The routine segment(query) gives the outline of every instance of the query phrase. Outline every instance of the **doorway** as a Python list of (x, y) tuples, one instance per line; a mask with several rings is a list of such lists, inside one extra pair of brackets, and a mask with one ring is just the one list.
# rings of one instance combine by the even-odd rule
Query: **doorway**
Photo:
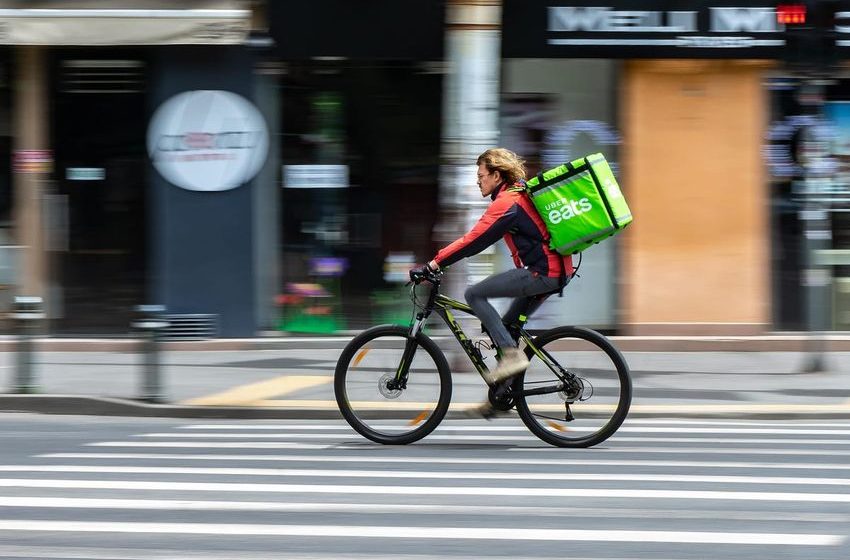
[(147, 122), (146, 94), (146, 63), (138, 53), (114, 53), (70, 50), (57, 52), (52, 62), (53, 108), (52, 121), (56, 163), (54, 186), (48, 200), (48, 211), (54, 226), (61, 223), (61, 232), (50, 247), (58, 313), (52, 325), (53, 334), (86, 335), (122, 334), (129, 331), (134, 306), (145, 303), (147, 276), (147, 177), (145, 137)]

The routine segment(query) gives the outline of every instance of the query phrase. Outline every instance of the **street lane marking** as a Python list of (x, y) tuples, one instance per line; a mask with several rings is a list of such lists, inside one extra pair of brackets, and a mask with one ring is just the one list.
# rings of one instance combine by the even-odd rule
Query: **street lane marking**
[[(698, 403), (682, 405), (646, 405), (632, 404), (629, 411), (634, 414), (648, 413), (655, 414), (686, 414), (690, 415), (709, 414), (772, 413), (787, 413), (804, 414), (845, 413), (850, 412), (850, 404), (810, 404), (776, 403), (716, 404), (703, 404)], [(324, 410), (339, 410), (336, 401), (317, 399), (272, 399), (251, 401), (250, 406), (287, 408), (301, 409), (306, 408)], [(384, 400), (382, 401), (359, 401), (351, 403), (355, 408), (361, 410), (420, 410), (424, 408), (433, 408), (436, 403), (423, 401), (403, 402)], [(590, 412), (613, 410), (611, 405), (577, 404), (574, 409)], [(563, 412), (563, 405), (535, 405), (532, 409), (542, 412)], [(480, 401), (468, 403), (451, 403), (449, 410), (464, 410), (480, 405)]]
[(47, 531), (127, 533), (274, 536), (299, 536), (314, 537), (438, 539), (442, 541), (456, 539), (525, 541), (570, 541), (637, 542), (803, 546), (837, 546), (844, 542), (845, 536), (826, 534), (785, 534), (722, 532), (594, 530), (530, 529), (495, 527), (393, 527), (391, 531), (384, 527), (332, 525), (284, 525), (197, 523), (96, 522), (90, 521), (50, 521), (25, 519), (27, 520), (0, 520), (0, 531), (20, 531), (43, 532)]
[[(630, 453), (691, 454), (752, 455), (779, 455), (788, 456), (793, 455), (832, 456), (850, 456), (850, 451), (842, 450), (779, 449), (702, 448), (690, 447), (604, 447), (590, 452), (611, 454)], [(543, 447), (511, 447), (506, 451), (517, 452), (557, 452), (557, 448)]]
[(639, 418), (630, 418), (626, 420), (625, 425), (703, 425), (736, 426), (760, 426), (783, 427), (802, 427), (807, 428), (811, 427), (828, 428), (850, 428), (850, 424), (839, 422), (807, 422), (801, 421), (791, 422), (744, 420), (724, 420), (698, 419), (661, 419)]
[[(850, 435), (850, 429), (844, 430), (839, 428), (850, 428), (848, 424), (835, 425), (825, 424), (800, 424), (801, 427), (825, 427), (832, 426), (838, 429), (811, 430), (789, 429), (752, 430), (748, 428), (732, 429), (656, 427), (660, 424), (707, 425), (731, 426), (740, 425), (737, 423), (728, 423), (697, 421), (688, 421), (676, 422), (666, 421), (652, 422), (648, 420), (633, 421), (627, 420), (625, 424), (619, 428), (618, 432), (626, 431), (640, 432), (723, 433), (779, 434), (798, 435), (808, 434), (815, 435)], [(348, 423), (330, 424), (247, 424), (208, 424), (177, 426), (178, 430), (196, 430), (247, 431), (251, 430), (266, 431), (276, 430), (287, 431), (330, 431), (351, 429)], [(527, 431), (525, 425), (465, 425), (455, 421), (446, 421), (437, 427), (435, 431), (472, 431), (494, 432)], [(740, 426), (799, 426), (796, 424), (777, 424), (759, 423), (747, 424), (741, 423)], [(577, 420), (570, 423), (579, 427), (589, 420)], [(374, 428), (380, 428), (385, 426), (378, 424)], [(648, 427), (641, 427), (644, 423)]]
[[(363, 450), (364, 446), (381, 447), (380, 444), (372, 444), (368, 442), (359, 442), (335, 443), (326, 445), (292, 442), (245, 442), (197, 441), (184, 442), (178, 441), (168, 441), (156, 442), (144, 441), (118, 442), (99, 442), (84, 444), (85, 446), (100, 447), (151, 448), (188, 448), (225, 449), (292, 449), (315, 450)], [(621, 454), (626, 453), (709, 454), (738, 455), (787, 455), (844, 456), (850, 455), (850, 451), (844, 450), (776, 449), (762, 449), (674, 447), (621, 447), (609, 446), (583, 451), (587, 453)], [(503, 438), (489, 440), (478, 439), (482, 445), (490, 445), (514, 452), (564, 453), (561, 449), (548, 446), (506, 446)], [(411, 461), (418, 461), (419, 457), (411, 457)], [(537, 442), (536, 438), (529, 438), (530, 441)]]
[[(409, 456), (361, 456), (351, 455), (337, 456), (315, 455), (254, 455), (132, 453), (44, 453), (36, 456), (40, 458), (87, 459), (122, 459), (208, 461), (247, 461), (301, 462), (314, 463), (411, 463), (434, 464), (480, 464), (493, 465), (493, 460), (485, 458), (448, 458)], [(520, 458), (508, 458), (499, 458), (500, 465), (531, 465), (576, 466), (634, 466), (700, 468), (824, 470), (850, 470), (850, 464), (752, 462), (694, 461), (619, 460)]]
[(714, 510), (654, 509), (643, 508), (637, 509), (570, 506), (565, 507), (512, 505), (504, 506), (489, 504), (483, 508), (478, 505), (424, 504), (316, 502), (269, 502), (247, 501), (192, 500), (80, 498), (62, 498), (31, 496), (15, 496), (11, 497), (0, 497), (0, 507), (21, 507), (71, 509), (108, 509), (230, 511), (256, 511), (321, 513), (404, 513), (445, 515), (510, 516), (528, 515), (558, 517), (650, 518), (663, 519), (673, 518), (760, 521), (835, 523), (845, 524), (850, 522), (850, 515), (810, 512), (776, 512), (755, 510), (745, 511)]
[(850, 486), (850, 478), (769, 477), (701, 475), (608, 473), (487, 472), (447, 471), (402, 471), (398, 470), (322, 469), (207, 468), (185, 467), (111, 466), (45, 465), (0, 465), (0, 472), (59, 472), (66, 473), (161, 474), (297, 477), (383, 478), (422, 479), (518, 479), (544, 481), (552, 480), (567, 481), (613, 481), (739, 484), (812, 485)]
[(221, 392), (184, 401), (180, 404), (191, 405), (203, 405), (207, 406), (230, 405), (252, 406), (257, 405), (269, 397), (286, 395), (304, 389), (327, 384), (333, 380), (333, 376), (312, 376), (286, 375), (275, 378), (240, 386)]
[(207, 448), (281, 448), (304, 449), (327, 449), (331, 447), (338, 447), (334, 445), (313, 444), (296, 442), (248, 442), (244, 443), (236, 442), (177, 442), (173, 441), (163, 442), (145, 442), (138, 441), (134, 442), (98, 442), (85, 444), (85, 446), (120, 447), (177, 447), (194, 448), (198, 447)]
[[(341, 443), (313, 444), (291, 441), (127, 441), (97, 442), (84, 444), (85, 446), (102, 447), (196, 448), (263, 449), (286, 448), (318, 449), (337, 448), (341, 445), (360, 445), (360, 436), (353, 434), (347, 437), (342, 435), (331, 438), (321, 438), (317, 437), (308, 439), (337, 439)], [(718, 438), (652, 438), (618, 437), (614, 436), (613, 441), (635, 443), (691, 443), (758, 444), (784, 445), (797, 443), (807, 445), (819, 443), (833, 444), (833, 440), (813, 441), (763, 440), (733, 440)], [(432, 435), (423, 440), (427, 442), (467, 442), (474, 441), (486, 445), (504, 446), (508, 442), (540, 442), (535, 436), (500, 436), (492, 438), (484, 438), (480, 436), (450, 436)], [(741, 453), (766, 453), (777, 454), (799, 452), (806, 454), (821, 450), (824, 454), (847, 455), (850, 451), (830, 450), (761, 449), (728, 447), (724, 449), (714, 449), (710, 451), (730, 454)], [(639, 451), (643, 448), (632, 448), (609, 446), (601, 448), (610, 453), (623, 452), (629, 450)], [(694, 448), (671, 447), (666, 449), (670, 452), (692, 452)], [(850, 445), (850, 441), (836, 440), (835, 445)], [(540, 446), (537, 451), (552, 451), (558, 449)], [(522, 447), (511, 449), (521, 451), (534, 448)]]
[[(0, 487), (33, 488), (53, 488), (175, 491), (277, 493), (299, 494), (410, 495), (493, 496), (493, 488), (457, 486), (449, 487), (427, 486), (352, 485), (314, 484), (273, 484), (205, 482), (182, 482), (115, 480), (32, 479), (14, 479), (0, 479)], [(663, 499), (758, 501), (850, 503), (850, 495), (827, 493), (766, 492), (682, 490), (571, 488), (544, 488), (500, 486), (499, 495), (508, 496)]]
[[(824, 439), (748, 438), (671, 437), (640, 437), (615, 435), (612, 440), (619, 442), (701, 443), (807, 445), (850, 445), (850, 438), (830, 440)], [(340, 440), (355, 436), (353, 429), (346, 433), (289, 433), (281, 434), (225, 433), (221, 434), (209, 433), (157, 433), (137, 434), (143, 438), (180, 439), (246, 439), (251, 438), (259, 440), (275, 439), (282, 440), (290, 439), (301, 440), (305, 439), (318, 440)], [(521, 435), (494, 435), (490, 438), (485, 434), (472, 435), (460, 434), (433, 433), (426, 436), (426, 441), (486, 441), (490, 442), (503, 441), (534, 441), (538, 439), (533, 434)], [(576, 427), (573, 431), (577, 434), (587, 433), (598, 430), (599, 428)], [(400, 431), (407, 426), (400, 426), (395, 429)]]
[(185, 442), (171, 441), (159, 442), (143, 441), (123, 442), (118, 441), (114, 442), (98, 442), (85, 444), (85, 446), (100, 447), (150, 447), (154, 448), (158, 447), (169, 448), (243, 448), (266, 449), (288, 448), (297, 449), (327, 449), (333, 446), (331, 445), (312, 444), (295, 442)]
[[(426, 408), (432, 410), (436, 407), (436, 403), (423, 401), (395, 401), (386, 400), (382, 401), (355, 401), (350, 404), (357, 410), (409, 410), (418, 412)], [(325, 410), (339, 410), (336, 401), (328, 400), (320, 400), (296, 399), (278, 400), (266, 400), (255, 402), (254, 406), (288, 408), (295, 408), (300, 409), (305, 408)], [(458, 403), (452, 402), (448, 410), (465, 410), (481, 404), (480, 402)], [(559, 410), (563, 409), (562, 405)]]

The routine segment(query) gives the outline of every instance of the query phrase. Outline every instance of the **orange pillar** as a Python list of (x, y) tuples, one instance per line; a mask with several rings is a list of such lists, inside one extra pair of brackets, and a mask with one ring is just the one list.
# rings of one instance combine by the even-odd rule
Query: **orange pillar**
[(31, 159), (35, 151), (47, 150), (49, 146), (48, 123), (47, 62), (46, 47), (23, 46), (16, 48), (16, 71), (13, 104), (13, 157), (23, 155), (25, 159), (13, 172), (15, 237), (17, 244), (21, 246), (18, 276), (17, 294), (46, 297), (47, 285), (47, 264), (43, 218), (43, 200), (52, 162), (40, 165), (26, 160)]

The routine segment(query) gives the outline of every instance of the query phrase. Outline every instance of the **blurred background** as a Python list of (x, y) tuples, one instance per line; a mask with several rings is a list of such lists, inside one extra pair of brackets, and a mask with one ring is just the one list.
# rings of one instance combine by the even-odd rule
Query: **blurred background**
[[(349, 332), (382, 322), (408, 323), (411, 309), (404, 284), (407, 270), (470, 228), (486, 207), (475, 185), (476, 157), (488, 147), (505, 146), (525, 157), (531, 173), (598, 151), (607, 155), (636, 219), (625, 232), (584, 252), (580, 274), (560, 298), (552, 297), (531, 325), (584, 324), (612, 333), (642, 335), (751, 335), (779, 331), (849, 331), (850, 317), (850, 2), (667, 1), (557, 2), (553, 0), (51, 1), (0, 0), (0, 299), (3, 311), (10, 311), (15, 295), (42, 297), (50, 336), (122, 336), (128, 334), (136, 305), (164, 305), (171, 339)], [(513, 265), (502, 243), (450, 271), (448, 292), (458, 298), (468, 284)]]

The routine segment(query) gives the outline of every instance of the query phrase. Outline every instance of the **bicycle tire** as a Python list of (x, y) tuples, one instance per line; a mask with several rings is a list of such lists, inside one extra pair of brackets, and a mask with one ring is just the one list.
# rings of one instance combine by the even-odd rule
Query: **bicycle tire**
[[(342, 415), (352, 428), (363, 436), (378, 443), (390, 445), (402, 445), (417, 441), (432, 432), (441, 422), (448, 410), (452, 391), (451, 374), (445, 355), (431, 339), (421, 332), (416, 337), (417, 348), (414, 360), (419, 356), (419, 363), (411, 366), (408, 379), (408, 385), (403, 391), (411, 391), (411, 382), (420, 383), (415, 390), (426, 390), (423, 373), (439, 382), (439, 391), (427, 388), (429, 398), (437, 394), (436, 402), (411, 403), (420, 407), (411, 410), (390, 406), (396, 401), (384, 403), (389, 407), (385, 410), (371, 408), (374, 402), (362, 410), (358, 410), (357, 401), (349, 398), (353, 383), (354, 369), (367, 370), (370, 376), (360, 384), (380, 406), (382, 397), (387, 401), (398, 397), (382, 395), (380, 385), (390, 375), (394, 375), (400, 359), (400, 353), (395, 359), (394, 352), (398, 350), (398, 344), (407, 340), (408, 328), (394, 325), (380, 325), (367, 330), (353, 338), (343, 350), (337, 362), (334, 378), (334, 389), (336, 401)], [(392, 430), (371, 422), (374, 418), (383, 422), (400, 417), (401, 427), (411, 413), (415, 414), (409, 425), (412, 429), (400, 428)], [(377, 349), (376, 355), (386, 354), (384, 363), (360, 368), (361, 361), (371, 349), (368, 344)], [(369, 385), (379, 373), (381, 377), (369, 390)], [(428, 359), (420, 355), (423, 349)], [(423, 421), (414, 423), (421, 416)], [(425, 406), (425, 413), (420, 409)], [(432, 404), (433, 410), (428, 412)]]
[[(560, 419), (550, 416), (548, 411), (556, 409), (555, 405), (541, 404), (537, 401), (547, 398), (552, 402), (559, 398), (564, 404), (569, 398), (558, 393), (536, 396), (518, 395), (515, 399), (517, 410), (521, 419), (531, 432), (545, 442), (558, 447), (583, 448), (597, 445), (612, 436), (625, 420), (631, 404), (632, 386), (628, 365), (622, 355), (605, 336), (590, 329), (579, 327), (558, 327), (545, 332), (533, 339), (534, 345), (551, 353), (563, 352), (564, 356), (558, 359), (560, 365), (571, 371), (589, 385), (591, 395), (585, 400), (569, 405), (575, 420)], [(529, 368), (516, 379), (514, 386), (522, 390), (531, 389), (558, 380), (529, 346), (525, 351), (530, 362)], [(595, 392), (600, 396), (592, 403)]]

